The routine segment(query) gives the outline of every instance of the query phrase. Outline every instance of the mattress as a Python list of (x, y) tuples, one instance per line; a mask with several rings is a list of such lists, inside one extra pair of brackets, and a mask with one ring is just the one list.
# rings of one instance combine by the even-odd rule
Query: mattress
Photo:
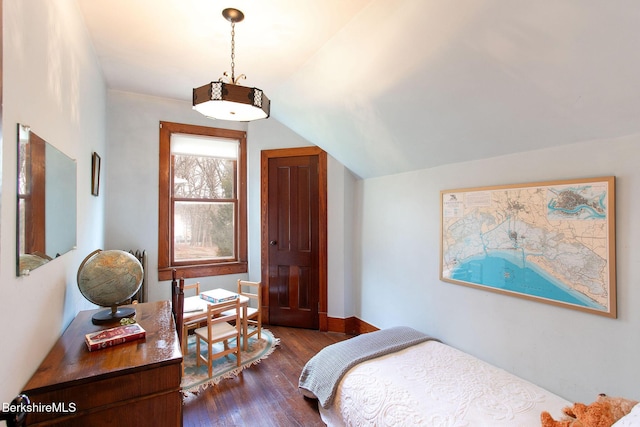
[(572, 405), (568, 401), (538, 386), (454, 348), (436, 341), (428, 341), (398, 352), (363, 362), (348, 371), (339, 384), (333, 405), (326, 409), (319, 406), (321, 418), (328, 426), (470, 426), (540, 426), (540, 412), (547, 411), (557, 419), (561, 416), (563, 407)]

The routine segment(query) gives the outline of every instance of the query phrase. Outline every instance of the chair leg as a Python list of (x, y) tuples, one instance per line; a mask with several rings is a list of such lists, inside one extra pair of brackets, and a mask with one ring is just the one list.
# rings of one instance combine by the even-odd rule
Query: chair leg
[(184, 329), (183, 327), (182, 340), (181, 346), (182, 344), (182, 349), (183, 357), (187, 355), (188, 351), (188, 344), (187, 346), (188, 338), (188, 328), (185, 327)]
[(200, 364), (201, 355), (200, 348), (200, 340), (199, 336), (196, 335), (196, 357), (197, 365), (199, 368)]
[(208, 374), (210, 379), (212, 376), (212, 359), (213, 361), (212, 355), (213, 345), (209, 340), (208, 347)]
[(237, 342), (236, 349), (237, 367), (240, 367), (241, 365), (241, 349), (240, 344), (241, 343)]
[[(241, 336), (242, 334), (242, 347), (244, 351), (248, 351), (248, 314), (245, 307), (245, 311), (243, 312), (242, 327)], [(240, 345), (240, 343), (237, 344)]]
[[(182, 351), (183, 355), (182, 370), (182, 374), (184, 377), (185, 362), (184, 362), (186, 357), (188, 353), (188, 338), (187, 331), (183, 331), (182, 342)], [(198, 340), (198, 337), (194, 335), (195, 339)]]
[(183, 353), (183, 357), (181, 365), (181, 369), (182, 375), (184, 378), (185, 368), (185, 362), (184, 351)]

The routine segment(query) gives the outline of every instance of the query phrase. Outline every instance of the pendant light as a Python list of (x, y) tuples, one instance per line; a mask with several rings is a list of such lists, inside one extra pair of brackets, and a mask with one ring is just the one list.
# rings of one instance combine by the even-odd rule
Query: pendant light
[(231, 23), (231, 77), (224, 71), (224, 76), (218, 80), (197, 88), (193, 88), (193, 108), (205, 116), (216, 119), (235, 121), (249, 121), (268, 118), (270, 114), (270, 101), (261, 89), (253, 87), (246, 87), (237, 84), (240, 79), (247, 78), (244, 74), (235, 77), (235, 23), (240, 22), (244, 19), (244, 14), (239, 10), (232, 8), (223, 9), (222, 16)]

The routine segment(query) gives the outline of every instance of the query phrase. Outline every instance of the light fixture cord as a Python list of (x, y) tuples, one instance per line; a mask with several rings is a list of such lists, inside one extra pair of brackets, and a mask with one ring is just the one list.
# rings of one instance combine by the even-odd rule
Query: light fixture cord
[(232, 84), (236, 84), (235, 77), (235, 61), (234, 63), (235, 57), (235, 23), (233, 20), (231, 23), (231, 82)]
[[(231, 84), (237, 84), (239, 80), (247, 77), (243, 74), (239, 75), (236, 79), (235, 72), (235, 23), (236, 23), (235, 19), (229, 19), (231, 23), (231, 75), (230, 78), (226, 71), (222, 74), (228, 79), (229, 79)], [(221, 76), (219, 81), (223, 81)]]

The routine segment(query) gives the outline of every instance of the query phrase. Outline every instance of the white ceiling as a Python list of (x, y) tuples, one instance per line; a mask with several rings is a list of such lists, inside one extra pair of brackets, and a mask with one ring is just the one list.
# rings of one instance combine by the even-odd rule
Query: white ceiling
[(245, 21), (236, 24), (236, 74), (248, 75), (243, 84), (262, 88), (272, 101), (272, 116), (335, 157), (360, 177), (372, 177), (577, 142), (640, 133), (640, 1), (631, 0), (264, 0), (78, 0), (110, 88), (190, 101), (192, 88), (217, 79), (230, 69), (230, 25), (220, 14), (225, 7), (237, 7), (245, 13)]

